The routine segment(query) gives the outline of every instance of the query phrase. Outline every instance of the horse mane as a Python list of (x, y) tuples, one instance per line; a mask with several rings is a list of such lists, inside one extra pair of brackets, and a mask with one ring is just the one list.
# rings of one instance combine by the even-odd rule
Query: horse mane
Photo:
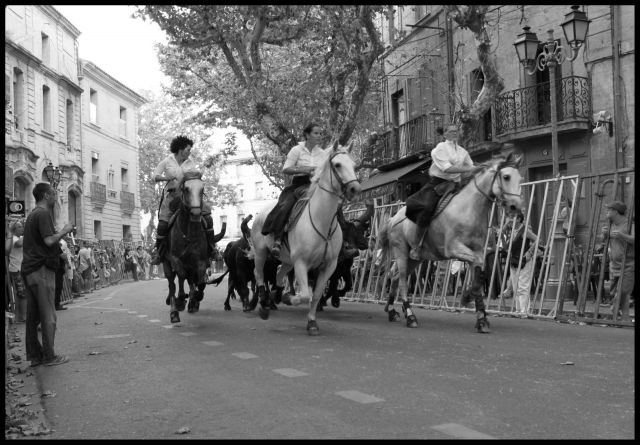
[(318, 186), (318, 182), (323, 173), (327, 169), (330, 162), (331, 158), (334, 153), (339, 152), (334, 148), (327, 150), (327, 155), (325, 160), (319, 168), (317, 168), (312, 178), (310, 179), (311, 183), (304, 196), (304, 198), (311, 198)]
[(185, 172), (183, 177), (180, 182), (180, 185), (183, 185), (186, 181), (196, 179), (202, 180), (202, 172), (198, 171), (188, 171), (186, 172)]

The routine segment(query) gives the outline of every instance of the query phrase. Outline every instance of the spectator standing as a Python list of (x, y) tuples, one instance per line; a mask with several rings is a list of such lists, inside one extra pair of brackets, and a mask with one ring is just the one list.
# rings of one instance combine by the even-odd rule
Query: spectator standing
[(611, 281), (610, 288), (610, 294), (614, 301), (619, 298), (619, 306), (620, 310), (618, 314), (613, 314), (614, 319), (621, 315), (623, 320), (629, 320), (629, 298), (634, 286), (634, 280), (635, 258), (634, 250), (635, 240), (635, 230), (633, 226), (631, 231), (628, 235), (628, 230), (627, 219), (625, 215), (627, 211), (626, 205), (621, 201), (614, 201), (604, 205), (607, 208), (606, 215), (610, 223), (610, 229), (603, 227), (602, 233), (605, 238), (609, 237), (609, 248), (608, 252), (609, 262), (609, 269)]
[(137, 261), (136, 254), (130, 247), (126, 247), (124, 255), (125, 261), (125, 272), (131, 271), (134, 280), (138, 282), (137, 269), (137, 265), (138, 267)]
[(61, 252), (58, 263), (58, 266), (56, 270), (55, 283), (55, 308), (57, 311), (62, 310), (66, 310), (68, 309), (61, 304), (61, 297), (63, 289), (63, 282), (65, 274), (66, 261), (66, 257), (68, 250), (66, 243), (63, 238), (59, 241)]
[(91, 289), (92, 275), (92, 254), (87, 241), (83, 241), (80, 249), (78, 253), (78, 259), (79, 263), (78, 270), (80, 273), (83, 280), (83, 293), (88, 293)]
[[(528, 315), (530, 303), (530, 293), (535, 263), (533, 256), (536, 242), (538, 238), (532, 231), (529, 226), (524, 227), (524, 216), (522, 212), (518, 212), (513, 229), (514, 231), (509, 262), (510, 266), (510, 279), (515, 299), (515, 309), (517, 314), (524, 317)], [(519, 257), (522, 250), (523, 237), (525, 240), (524, 253), (522, 258)], [(519, 274), (517, 268), (520, 267)], [(510, 224), (511, 220), (506, 223)]]
[(24, 282), (20, 273), (23, 256), (23, 240), (24, 226), (21, 221), (14, 221), (10, 224), (11, 246), (9, 256), (9, 265), (8, 269), (14, 291), (15, 317), (14, 321), (20, 323), (25, 322), (26, 318), (26, 309), (27, 303)]
[(567, 235), (569, 230), (569, 220), (571, 213), (572, 203), (572, 199), (567, 197), (568, 198), (562, 198), (565, 202), (560, 214), (559, 217), (563, 222), (562, 225), (563, 234)]
[[(31, 361), (32, 367), (40, 364), (55, 365), (66, 363), (68, 358), (62, 355), (56, 355), (54, 347), (57, 318), (55, 308), (55, 271), (60, 261), (61, 250), (59, 244), (60, 239), (74, 229), (72, 225), (67, 223), (59, 232), (55, 232), (53, 220), (53, 208), (57, 200), (57, 194), (54, 188), (48, 183), (37, 183), (32, 192), (36, 202), (36, 207), (28, 216), (24, 227), (23, 258), (21, 267), (27, 298), (27, 316), (25, 330), (25, 344), (27, 359)], [(38, 337), (38, 325), (41, 325), (42, 337), (42, 345)]]
[(138, 268), (137, 274), (139, 279), (143, 279), (145, 278), (146, 270), (144, 260), (144, 250), (142, 246), (138, 246), (136, 249), (135, 255)]

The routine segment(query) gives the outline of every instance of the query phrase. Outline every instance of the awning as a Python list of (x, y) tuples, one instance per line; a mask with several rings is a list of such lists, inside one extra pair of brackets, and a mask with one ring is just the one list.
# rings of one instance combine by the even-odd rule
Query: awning
[(388, 184), (392, 183), (413, 172), (431, 160), (429, 159), (424, 159), (396, 169), (384, 172), (381, 172), (369, 178), (361, 184), (362, 192)]

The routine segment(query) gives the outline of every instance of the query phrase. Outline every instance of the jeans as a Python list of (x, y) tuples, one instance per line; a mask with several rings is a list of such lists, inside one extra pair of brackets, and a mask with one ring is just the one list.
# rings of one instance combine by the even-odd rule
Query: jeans
[(510, 279), (514, 295), (516, 313), (523, 314), (528, 314), (530, 307), (530, 294), (535, 262), (529, 259), (521, 268), (518, 276), (518, 272), (517, 267), (510, 266)]
[[(27, 314), (25, 330), (25, 344), (27, 360), (49, 360), (55, 358), (54, 343), (57, 319), (55, 308), (55, 271), (50, 269), (43, 265), (38, 270), (27, 275), (23, 275), (27, 298)], [(42, 328), (42, 345), (38, 338), (38, 323)]]

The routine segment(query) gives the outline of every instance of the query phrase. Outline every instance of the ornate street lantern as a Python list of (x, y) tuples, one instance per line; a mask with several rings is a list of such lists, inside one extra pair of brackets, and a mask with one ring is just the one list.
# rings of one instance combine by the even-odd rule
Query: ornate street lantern
[(58, 166), (53, 167), (52, 163), (50, 160), (49, 163), (44, 169), (44, 172), (49, 182), (56, 191), (61, 179), (61, 171)]
[(570, 12), (565, 15), (565, 21), (561, 25), (563, 29), (566, 40), (574, 51), (577, 51), (584, 42), (587, 35), (590, 21), (584, 12), (579, 10), (579, 5), (573, 5)]
[(519, 60), (524, 66), (528, 66), (531, 63), (536, 60), (537, 52), (540, 42), (537, 37), (536, 33), (529, 31), (530, 27), (526, 25), (523, 29), (523, 33), (519, 34), (517, 39), (514, 43)]

